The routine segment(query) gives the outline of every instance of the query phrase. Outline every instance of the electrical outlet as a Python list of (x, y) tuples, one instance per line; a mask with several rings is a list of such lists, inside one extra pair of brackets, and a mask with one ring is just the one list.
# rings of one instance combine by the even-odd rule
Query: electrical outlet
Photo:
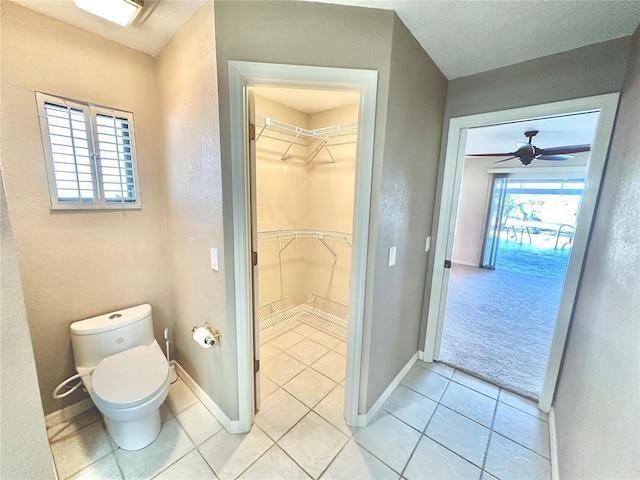
[(218, 250), (215, 248), (210, 248), (210, 257), (211, 267), (215, 272), (219, 271)]
[(431, 243), (431, 236), (427, 236), (426, 241), (425, 253), (430, 251)]
[(389, 267), (395, 265), (396, 261), (396, 258), (397, 246), (391, 246), (389, 250), (388, 265)]

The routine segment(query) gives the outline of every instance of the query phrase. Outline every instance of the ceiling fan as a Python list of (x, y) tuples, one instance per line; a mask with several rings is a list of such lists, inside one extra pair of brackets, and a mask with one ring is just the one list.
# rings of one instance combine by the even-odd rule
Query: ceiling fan
[(523, 165), (528, 165), (534, 160), (544, 160), (561, 161), (573, 158), (569, 154), (590, 151), (590, 144), (545, 148), (540, 148), (532, 144), (532, 138), (538, 134), (538, 130), (525, 131), (524, 134), (528, 139), (528, 143), (518, 142), (516, 151), (507, 153), (467, 154), (467, 156), (476, 157), (502, 157), (507, 156), (510, 157), (493, 163), (501, 163), (516, 158), (520, 160)]

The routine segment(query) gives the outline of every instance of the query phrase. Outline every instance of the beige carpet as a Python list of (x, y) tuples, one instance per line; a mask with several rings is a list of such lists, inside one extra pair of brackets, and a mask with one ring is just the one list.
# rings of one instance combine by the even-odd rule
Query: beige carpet
[(451, 271), (440, 355), (440, 360), (515, 392), (537, 400), (542, 386), (562, 285), (563, 278), (550, 278), (509, 271), (492, 271), (455, 264)]

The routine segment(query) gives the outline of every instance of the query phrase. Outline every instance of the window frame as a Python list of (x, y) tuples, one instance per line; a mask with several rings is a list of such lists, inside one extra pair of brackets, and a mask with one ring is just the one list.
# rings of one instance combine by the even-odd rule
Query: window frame
[[(133, 113), (93, 104), (35, 91), (48, 181), (51, 210), (122, 210), (141, 209), (141, 195), (136, 148), (136, 138)], [(61, 200), (58, 191), (54, 161), (45, 104), (52, 104), (83, 111), (84, 116), (88, 147), (93, 190), (93, 199)], [(97, 117), (101, 115), (124, 119), (128, 122), (130, 149), (131, 162), (133, 171), (132, 175), (135, 194), (135, 199), (130, 201), (116, 201), (108, 200), (105, 191), (105, 184), (103, 180), (102, 159), (100, 153), (100, 147)]]

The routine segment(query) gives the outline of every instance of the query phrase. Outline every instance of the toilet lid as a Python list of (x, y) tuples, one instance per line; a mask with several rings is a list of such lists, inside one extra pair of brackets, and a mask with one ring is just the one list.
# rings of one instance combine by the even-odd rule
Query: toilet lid
[(169, 369), (166, 359), (159, 350), (146, 346), (139, 346), (105, 358), (98, 363), (91, 376), (91, 386), (93, 394), (103, 403), (113, 408), (129, 408), (142, 403), (160, 391), (165, 385), (169, 376)]

